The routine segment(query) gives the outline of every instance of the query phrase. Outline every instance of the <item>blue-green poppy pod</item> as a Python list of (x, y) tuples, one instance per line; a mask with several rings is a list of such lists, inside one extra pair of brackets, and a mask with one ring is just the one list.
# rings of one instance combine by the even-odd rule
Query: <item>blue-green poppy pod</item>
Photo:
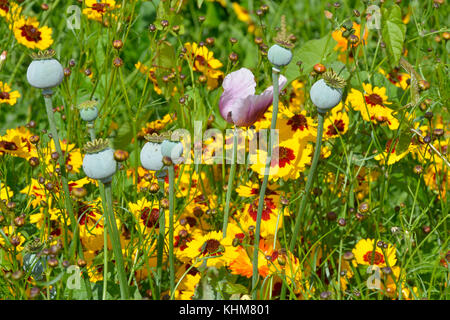
[(148, 170), (155, 171), (159, 171), (164, 167), (162, 149), (162, 142), (166, 140), (170, 139), (170, 133), (163, 133), (159, 135), (155, 133), (151, 135), (146, 135), (145, 138), (148, 142), (144, 145), (141, 151), (140, 156), (141, 163), (144, 168)]
[(55, 54), (55, 50), (46, 50), (48, 51), (36, 53), (32, 55), (33, 60), (29, 66), (27, 70), (27, 80), (31, 86), (41, 89), (50, 89), (56, 87), (63, 81), (64, 75), (63, 68), (59, 61), (53, 58)]
[(346, 84), (345, 80), (337, 75), (331, 68), (323, 74), (323, 78), (315, 82), (311, 88), (310, 93), (310, 97), (312, 101), (317, 108), (319, 113), (325, 113), (333, 108), (338, 105), (342, 98), (343, 90)]
[(97, 105), (97, 101), (93, 100), (89, 100), (82, 103), (78, 106), (80, 114), (80, 116), (83, 120), (87, 122), (91, 122), (95, 120), (98, 116), (98, 110), (96, 106)]
[(86, 152), (83, 161), (83, 169), (86, 175), (90, 178), (94, 179), (99, 180), (104, 183), (108, 183), (111, 182), (112, 178), (115, 173), (117, 169), (117, 163), (114, 157), (114, 150), (109, 147), (109, 141), (106, 139), (104, 140), (100, 138), (90, 142), (88, 142), (84, 148)]

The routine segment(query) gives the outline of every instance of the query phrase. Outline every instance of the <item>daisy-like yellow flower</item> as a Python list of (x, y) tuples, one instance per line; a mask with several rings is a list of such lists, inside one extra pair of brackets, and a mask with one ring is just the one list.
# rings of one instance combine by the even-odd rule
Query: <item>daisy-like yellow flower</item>
[(392, 102), (388, 102), (388, 98), (386, 94), (386, 88), (382, 87), (378, 87), (363, 83), (364, 93), (352, 88), (347, 99), (351, 104), (354, 110), (359, 111), (365, 121), (371, 121), (374, 123), (383, 125), (387, 124), (390, 130), (395, 130), (398, 128), (399, 124), (398, 120), (393, 115), (393, 110), (387, 107)]
[(7, 201), (13, 196), (13, 192), (12, 191), (9, 187), (1, 182), (0, 183), (0, 201), (3, 200)]
[[(65, 161), (66, 169), (69, 173), (79, 173), (82, 165), (83, 160), (83, 156), (79, 148), (75, 148), (75, 144), (70, 143), (65, 140), (60, 140), (61, 149), (65, 157)], [(59, 166), (59, 162), (52, 159), (52, 154), (56, 153), (56, 150), (53, 138), (47, 147), (45, 157), (45, 162), (50, 170), (52, 171)]]
[(11, 89), (7, 83), (4, 83), (0, 81), (0, 104), (8, 104), (12, 106), (16, 104), (17, 100), (17, 99), (21, 97), (20, 93), (17, 91), (11, 91)]
[(94, 20), (99, 22), (103, 22), (105, 18), (109, 16), (114, 17), (111, 11), (119, 7), (114, 0), (85, 0), (86, 7), (83, 11), (83, 14), (87, 16), (88, 19)]
[[(213, 231), (203, 235), (199, 235), (198, 237), (187, 243), (187, 247), (184, 251), (183, 254), (195, 262), (195, 258), (206, 258), (206, 264), (208, 267), (212, 266), (219, 267), (223, 266), (230, 262), (228, 258), (229, 251), (233, 251), (234, 247), (232, 245), (232, 239), (228, 236), (224, 239), (221, 231)], [(204, 262), (200, 261), (197, 265), (201, 265)]]
[(403, 158), (413, 150), (414, 146), (410, 144), (405, 150), (399, 153), (398, 153), (397, 149), (397, 145), (399, 140), (397, 138), (393, 143), (392, 139), (391, 139), (387, 141), (386, 146), (384, 151), (375, 156), (375, 160), (378, 160), (383, 166), (387, 161), (387, 165), (391, 165), (399, 161)]
[(201, 279), (201, 274), (197, 272), (198, 273), (192, 274), (187, 274), (183, 279), (180, 284), (177, 288), (175, 295), (175, 299), (178, 300), (192, 300), (195, 293), (195, 291)]
[(290, 98), (289, 109), (293, 112), (299, 111), (301, 110), (301, 106), (303, 106), (305, 101), (305, 81), (295, 80), (291, 83), (292, 88), (291, 95), (290, 93)]
[(345, 134), (348, 130), (349, 122), (349, 118), (347, 113), (343, 107), (341, 102), (337, 107), (333, 108), (328, 114), (325, 120), (324, 125), (324, 129), (323, 136), (325, 140), (328, 139), (336, 138), (340, 136)]
[(163, 130), (166, 126), (176, 120), (176, 116), (173, 114), (167, 113), (169, 114), (164, 115), (162, 119), (159, 119), (146, 123), (146, 125), (142, 128), (138, 134), (138, 137), (143, 137), (148, 134), (158, 133)]
[(28, 160), (31, 157), (37, 157), (37, 152), (35, 146), (29, 142), (29, 138), (32, 134), (26, 127), (21, 126), (14, 129), (8, 129), (5, 135), (0, 138), (0, 155), (9, 154), (16, 157), (20, 157)]
[(214, 53), (208, 50), (207, 46), (200, 46), (196, 42), (192, 43), (185, 43), (184, 48), (185, 46), (186, 51), (185, 56), (190, 60), (193, 65), (194, 70), (203, 73), (207, 78), (207, 86), (209, 90), (213, 90), (219, 85), (219, 81), (223, 80), (224, 74), (220, 69), (223, 65), (218, 59), (214, 58)]
[(396, 251), (395, 247), (389, 244), (387, 248), (381, 248), (376, 244), (380, 241), (373, 239), (361, 239), (355, 246), (355, 247), (352, 251), (355, 257), (356, 262), (361, 265), (373, 266), (374, 265), (381, 268), (388, 266), (393, 267), (396, 263), (397, 260), (396, 255)]
[(8, 23), (10, 23), (16, 21), (19, 16), (20, 18), (20, 12), (21, 14), (22, 8), (17, 4), (9, 0), (0, 0), (0, 17), (4, 17)]
[(25, 17), (21, 17), (14, 23), (13, 28), (14, 34), (17, 41), (28, 48), (33, 49), (45, 50), (49, 48), (53, 43), (52, 34), (52, 29), (46, 26), (40, 27), (38, 22), (36, 18), (32, 17), (27, 18)]
[(287, 108), (280, 104), (280, 111), (278, 115), (276, 130), (277, 128), (279, 131), (279, 140), (284, 141), (292, 138), (303, 142), (310, 141), (314, 141), (316, 136), (316, 129), (314, 126), (314, 122), (312, 118), (308, 117), (305, 110), (298, 109), (293, 112), (290, 108)]
[(394, 68), (391, 72), (387, 73), (381, 68), (378, 69), (379, 73), (380, 73), (386, 77), (389, 81), (397, 87), (402, 88), (400, 89), (406, 90), (409, 86), (410, 75), (406, 73), (402, 72), (400, 72), (399, 68)]
[(432, 164), (428, 167), (424, 175), (424, 180), (426, 185), (437, 194), (440, 199), (446, 199), (446, 193), (450, 186), (450, 171), (447, 166), (443, 163), (436, 165), (436, 166)]
[[(252, 252), (247, 252), (243, 246), (240, 246), (235, 249), (237, 253), (236, 255), (236, 259), (231, 262), (228, 266), (232, 274), (240, 275), (251, 279), (253, 272), (253, 266), (252, 262), (253, 254)], [(270, 271), (270, 266), (268, 261), (270, 261), (274, 252), (273, 248), (273, 244), (262, 239), (259, 243), (258, 262), (258, 272), (261, 277), (265, 278), (269, 275)]]
[[(312, 150), (313, 152), (312, 146), (305, 141), (300, 140), (296, 137), (282, 141), (276, 146), (274, 148), (272, 152), (272, 159), (269, 174), (270, 178), (275, 181), (281, 178), (285, 180), (292, 179), (297, 179), (306, 168), (306, 166), (311, 160)], [(265, 164), (268, 152), (258, 149), (257, 152), (250, 155), (251, 169), (261, 176), (263, 176), (265, 172)]]
[(256, 28), (254, 22), (253, 22), (249, 13), (247, 9), (239, 4), (238, 2), (233, 2), (232, 5), (233, 9), (237, 16), (238, 20), (242, 21), (248, 25), (248, 32), (252, 33), (254, 32)]
[[(132, 214), (134, 215), (139, 224), (139, 228), (142, 233), (148, 233), (158, 229), (159, 228), (159, 224), (160, 210), (158, 202), (152, 202), (148, 201), (145, 197), (134, 203), (129, 203), (128, 205)], [(168, 226), (168, 220), (167, 223)]]

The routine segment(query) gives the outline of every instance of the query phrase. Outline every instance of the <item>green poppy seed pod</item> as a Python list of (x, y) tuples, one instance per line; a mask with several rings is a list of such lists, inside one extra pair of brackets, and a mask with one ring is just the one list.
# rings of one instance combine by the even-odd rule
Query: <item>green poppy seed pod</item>
[(84, 157), (82, 166), (85, 173), (88, 177), (94, 179), (99, 180), (104, 183), (108, 183), (111, 182), (112, 178), (115, 173), (117, 169), (117, 163), (114, 158), (114, 150), (108, 147), (104, 149), (97, 152), (87, 153)]
[(55, 59), (52, 58), (48, 59), (44, 59), (36, 60), (32, 61), (27, 70), (27, 79), (30, 85), (36, 88), (43, 89), (48, 89), (56, 87), (63, 81), (64, 75), (64, 71), (62, 65)]
[(161, 152), (161, 144), (154, 142), (147, 142), (142, 149), (140, 155), (141, 164), (145, 169), (154, 171), (158, 171), (162, 169), (164, 165), (162, 159), (163, 161), (163, 156)]
[(270, 62), (275, 66), (279, 68), (288, 65), (291, 61), (293, 56), (291, 50), (290, 50), (279, 45), (275, 44), (275, 45), (271, 46), (269, 50), (267, 55)]
[(183, 153), (183, 144), (180, 142), (176, 142), (168, 140), (164, 140), (161, 145), (161, 153), (163, 157), (167, 157), (171, 158), (172, 162), (176, 163), (180, 163), (182, 159), (181, 157)]
[(342, 88), (335, 88), (328, 86), (324, 80), (325, 79), (321, 79), (315, 82), (311, 88), (310, 93), (311, 100), (318, 109), (318, 112), (325, 113), (335, 107), (341, 101), (343, 90)]
[(80, 109), (80, 116), (82, 119), (83, 120), (87, 122), (91, 122), (95, 120), (98, 116), (98, 109), (94, 106), (95, 107), (84, 108)]

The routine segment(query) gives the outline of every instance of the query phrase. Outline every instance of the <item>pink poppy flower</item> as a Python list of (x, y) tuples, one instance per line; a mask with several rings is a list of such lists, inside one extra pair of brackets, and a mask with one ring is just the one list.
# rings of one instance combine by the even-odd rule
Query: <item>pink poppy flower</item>
[[(249, 127), (258, 120), (272, 103), (273, 97), (273, 86), (271, 86), (259, 95), (255, 95), (255, 90), (256, 84), (253, 73), (248, 69), (243, 68), (227, 75), (224, 80), (222, 86), (224, 90), (219, 102), (219, 109), (222, 117), (228, 122), (240, 126)], [(279, 90), (281, 91), (286, 84), (287, 80), (282, 74), (279, 78)]]

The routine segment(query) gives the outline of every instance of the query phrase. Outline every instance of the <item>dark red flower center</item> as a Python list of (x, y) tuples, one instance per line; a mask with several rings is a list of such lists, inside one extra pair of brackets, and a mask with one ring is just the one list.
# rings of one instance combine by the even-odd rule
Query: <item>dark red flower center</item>
[(216, 253), (220, 247), (220, 245), (221, 245), (219, 241), (215, 239), (208, 239), (203, 245), (200, 250), (203, 255)]
[(0, 92), (0, 100), (8, 100), (10, 98), (10, 94), (7, 92)]
[(5, 149), (3, 150), (13, 151), (18, 150), (18, 149), (17, 145), (13, 142), (5, 141), (0, 141), (0, 148)]
[(77, 202), (78, 206), (77, 214), (79, 218), (79, 224), (82, 225), (87, 225), (87, 223), (92, 222), (96, 224), (96, 228), (97, 228), (101, 227), (99, 223), (97, 223), (96, 215), (95, 214), (92, 209), (94, 209), (90, 206), (82, 202), (79, 201)]
[(7, 13), (9, 12), (9, 1), (7, 0), (0, 0), (0, 9)]
[(383, 254), (382, 254), (378, 252), (368, 251), (363, 257), (364, 261), (369, 263), (370, 264), (377, 264), (375, 265), (381, 264), (385, 262)]
[(345, 123), (343, 122), (344, 121), (340, 119), (333, 122), (335, 123), (328, 126), (327, 135), (332, 136), (336, 135), (339, 133), (344, 131), (345, 129)]
[[(265, 198), (264, 200), (264, 204), (262, 214), (262, 220), (266, 221), (270, 219), (270, 215), (276, 207), (271, 198)], [(254, 221), (256, 221), (257, 215), (257, 211), (258, 207), (259, 199), (256, 199), (249, 207), (248, 212)]]
[(22, 30), (21, 35), (24, 37), (29, 41), (32, 42), (36, 42), (36, 43), (42, 40), (41, 36), (41, 32), (38, 29), (31, 25), (25, 25), (20, 28), (21, 32)]
[(379, 105), (384, 106), (383, 103), (383, 99), (377, 94), (373, 93), (369, 95), (365, 95), (365, 100), (367, 104), (372, 106)]
[(387, 141), (386, 146), (386, 152), (390, 153), (388, 152), (390, 151), (391, 153), (395, 153), (396, 147), (398, 143), (398, 139), (396, 140), (395, 141), (393, 146), (391, 146), (392, 144), (392, 139), (391, 139)]
[(96, 3), (92, 5), (92, 9), (102, 14), (106, 12), (107, 8), (109, 8), (110, 5), (107, 3)]
[(308, 128), (307, 120), (305, 116), (301, 114), (297, 114), (288, 120), (287, 124), (291, 126), (292, 130), (295, 131), (299, 130), (303, 131), (303, 130)]
[[(272, 160), (271, 165), (273, 168), (277, 163), (280, 168), (281, 168), (285, 167), (287, 163), (288, 164), (295, 159), (295, 155), (293, 150), (289, 148), (285, 147), (278, 147), (274, 149), (274, 156)], [(278, 158), (276, 155), (278, 150)]]
[(159, 216), (159, 211), (156, 207), (151, 210), (147, 207), (141, 210), (141, 215), (140, 217), (144, 225), (149, 228), (153, 228), (154, 226), (158, 227), (159, 223), (158, 224)]

